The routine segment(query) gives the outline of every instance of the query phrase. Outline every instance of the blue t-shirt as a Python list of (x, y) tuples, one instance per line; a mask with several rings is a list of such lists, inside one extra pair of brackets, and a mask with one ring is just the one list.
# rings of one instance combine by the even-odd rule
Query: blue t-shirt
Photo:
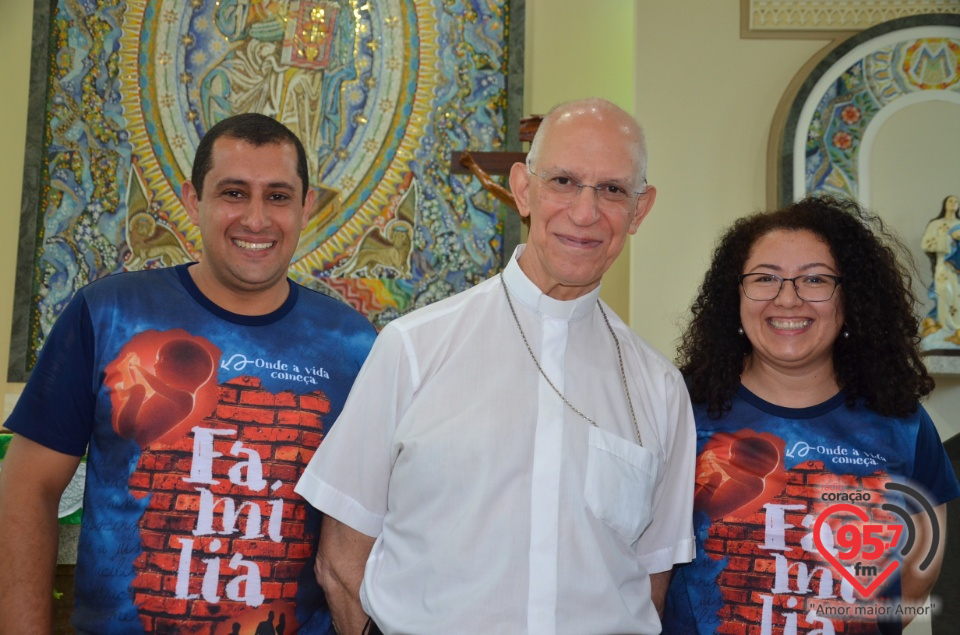
[[(732, 409), (718, 420), (707, 417), (705, 405), (694, 406), (698, 437), (694, 516), (697, 556), (693, 562), (676, 568), (667, 598), (662, 632), (684, 634), (726, 632), (799, 633), (856, 633), (899, 632), (903, 614), (899, 602), (898, 556), (910, 533), (901, 529), (898, 543), (892, 547), (902, 515), (925, 513), (917, 497), (901, 488), (907, 486), (934, 507), (960, 496), (960, 486), (931, 419), (922, 407), (906, 418), (884, 417), (862, 406), (847, 408), (843, 392), (817, 406), (797, 409), (774, 406), (741, 387), (733, 400)], [(822, 511), (839, 504), (853, 506), (858, 511), (836, 508), (824, 516), (819, 534), (821, 546), (868, 592), (862, 595), (821, 552), (813, 535)], [(882, 539), (886, 548), (878, 559), (869, 559), (850, 542), (866, 535)], [(859, 554), (842, 560), (838, 552)], [(881, 506), (894, 505), (902, 514)], [(869, 587), (880, 578), (877, 589)], [(872, 530), (864, 525), (880, 525)]]
[(293, 489), (302, 471), (337, 416), (377, 334), (365, 317), (344, 304), (291, 282), (286, 303), (268, 316), (244, 316), (225, 311), (201, 294), (185, 266), (115, 275), (81, 288), (53, 327), (17, 406), (5, 425), (19, 434), (64, 454), (87, 455), (87, 471), (75, 583), (76, 603), (72, 624), (80, 631), (100, 634), (179, 631), (184, 622), (210, 633), (251, 633), (266, 625), (288, 633), (332, 633), (328, 609), (313, 573), (320, 517)]

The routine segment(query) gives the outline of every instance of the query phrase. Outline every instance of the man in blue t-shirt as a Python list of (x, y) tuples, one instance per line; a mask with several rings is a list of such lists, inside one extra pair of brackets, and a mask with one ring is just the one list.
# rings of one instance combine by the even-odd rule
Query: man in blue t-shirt
[(336, 418), (376, 334), (363, 316), (341, 303), (297, 285), (285, 275), (316, 196), (309, 187), (305, 149), (293, 133), (270, 117), (251, 113), (229, 118), (210, 128), (198, 146), (190, 181), (182, 183), (182, 202), (203, 239), (203, 258), (196, 264), (110, 276), (80, 289), (51, 331), (19, 402), (5, 425), (14, 432), (0, 475), (0, 633), (52, 632), (52, 587), (58, 539), (58, 499), (86, 455), (86, 476), (83, 515), (75, 575), (76, 606), (71, 621), (80, 633), (197, 632), (214, 633), (260, 633), (266, 624), (275, 632), (331, 633), (329, 612), (313, 572), (320, 516), (293, 489), (305, 465)]

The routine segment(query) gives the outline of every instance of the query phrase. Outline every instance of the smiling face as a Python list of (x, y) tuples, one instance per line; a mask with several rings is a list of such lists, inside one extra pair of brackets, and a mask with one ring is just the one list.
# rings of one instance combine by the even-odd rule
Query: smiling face
[[(546, 294), (557, 299), (566, 300), (582, 296), (598, 286), (602, 276), (620, 254), (627, 236), (635, 233), (641, 221), (651, 208), (657, 192), (649, 185), (645, 194), (636, 199), (633, 194), (623, 210), (599, 208), (595, 191), (585, 186), (571, 202), (557, 202), (544, 192), (548, 186), (543, 180), (529, 173), (526, 166), (518, 163), (511, 169), (510, 182), (521, 215), (530, 218), (530, 229), (526, 249), (518, 262), (528, 277)], [(639, 129), (627, 114), (615, 108), (584, 107), (558, 116), (537, 134), (546, 134), (542, 140), (533, 170), (549, 178), (559, 176), (590, 185), (615, 184), (629, 191), (643, 189), (638, 163)]]
[(199, 194), (189, 181), (183, 184), (182, 192), (184, 205), (191, 220), (199, 227), (203, 244), (203, 259), (189, 270), (199, 288), (211, 301), (232, 312), (250, 315), (266, 314), (279, 307), (287, 297), (286, 273), (298, 242), (301, 229), (313, 204), (315, 193), (310, 189), (304, 203), (301, 181), (298, 175), (296, 150), (291, 143), (270, 143), (258, 146), (230, 137), (220, 137), (213, 144), (211, 169), (204, 178), (203, 191)]
[[(816, 373), (821, 377), (833, 376), (833, 345), (843, 325), (842, 286), (838, 287), (831, 299), (823, 302), (805, 302), (798, 297), (793, 284), (784, 281), (780, 293), (774, 300), (758, 301), (748, 299), (740, 288), (740, 316), (744, 332), (753, 347), (745, 373), (769, 370), (787, 374)], [(814, 233), (806, 230), (776, 230), (760, 237), (754, 244), (741, 273), (769, 273), (785, 278), (818, 273), (840, 276), (829, 246)]]

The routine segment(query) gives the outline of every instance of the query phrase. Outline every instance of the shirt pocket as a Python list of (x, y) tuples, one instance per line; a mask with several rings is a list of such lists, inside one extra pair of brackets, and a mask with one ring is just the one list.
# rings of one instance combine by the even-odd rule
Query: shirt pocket
[(657, 460), (653, 452), (641, 446), (592, 426), (590, 430), (584, 497), (589, 508), (594, 515), (617, 532), (631, 545), (636, 542), (652, 518), (651, 505), (657, 473)]

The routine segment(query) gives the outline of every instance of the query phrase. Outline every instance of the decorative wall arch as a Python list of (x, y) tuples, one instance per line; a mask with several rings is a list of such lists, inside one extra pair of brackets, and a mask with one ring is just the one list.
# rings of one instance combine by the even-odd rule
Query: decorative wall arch
[(861, 32), (840, 44), (814, 68), (793, 100), (781, 138), (778, 204), (785, 205), (806, 195), (820, 192), (841, 195), (863, 201), (869, 182), (869, 150), (882, 123), (898, 110), (921, 101), (938, 100), (960, 104), (960, 15), (935, 14), (893, 20)]

